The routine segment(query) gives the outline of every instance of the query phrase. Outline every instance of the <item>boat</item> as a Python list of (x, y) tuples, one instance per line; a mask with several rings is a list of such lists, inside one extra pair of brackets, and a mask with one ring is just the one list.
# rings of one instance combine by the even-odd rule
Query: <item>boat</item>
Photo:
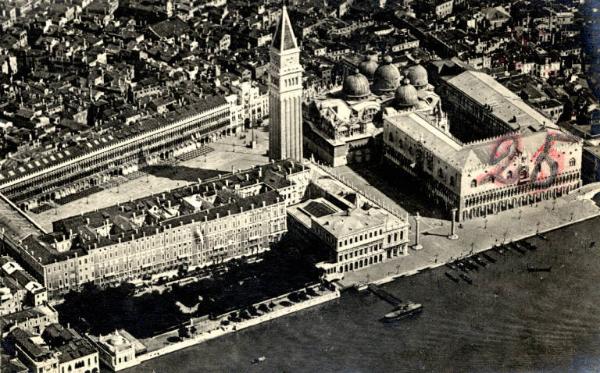
[(451, 273), (449, 272), (445, 272), (445, 275), (453, 281), (457, 283), (459, 282), (459, 278), (458, 278)]
[(445, 265), (449, 268), (453, 270), (457, 270), (457, 268), (455, 264), (453, 263), (448, 263)]
[(518, 245), (514, 243), (513, 242), (510, 246), (512, 250), (513, 248), (516, 252), (517, 251), (522, 254), (525, 254), (525, 250), (524, 250)]
[(261, 356), (259, 357), (258, 357), (252, 360), (252, 364), (256, 364), (262, 362), (266, 360), (266, 357), (265, 356)]
[(473, 282), (471, 278), (465, 274), (462, 273), (458, 275), (466, 282), (470, 284), (474, 283)]
[(536, 250), (537, 248), (534, 244), (524, 241), (519, 243), (527, 249), (531, 251)]
[(490, 255), (486, 253), (482, 253), (482, 256), (487, 260), (492, 263), (496, 263), (496, 259), (491, 256)]
[(481, 257), (477, 256), (474, 257), (475, 262), (482, 266), (482, 267), (486, 267), (487, 265), (487, 264)]
[(473, 259), (467, 259), (466, 262), (468, 266), (472, 269), (477, 270), (479, 270), (479, 266), (477, 265)]
[(546, 235), (542, 234), (538, 234), (537, 236), (541, 239), (547, 241), (548, 239)]
[(552, 267), (553, 266), (534, 266), (530, 264), (528, 264), (527, 267), (528, 272), (550, 272)]
[(394, 308), (394, 310), (384, 315), (382, 321), (386, 322), (390, 322), (399, 320), (418, 314), (422, 312), (423, 307), (420, 303), (406, 302), (408, 303), (403, 303)]
[(468, 272), (469, 269), (465, 265), (465, 264), (461, 262), (457, 262), (457, 267), (464, 272)]

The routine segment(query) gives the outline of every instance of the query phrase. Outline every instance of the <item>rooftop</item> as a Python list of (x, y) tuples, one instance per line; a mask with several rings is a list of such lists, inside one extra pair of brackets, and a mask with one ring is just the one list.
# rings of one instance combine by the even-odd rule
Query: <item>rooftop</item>
[(488, 106), (492, 114), (501, 120), (513, 130), (520, 130), (539, 131), (546, 127), (551, 128), (557, 128), (551, 119), (547, 118), (524, 102), (521, 98), (487, 74), (481, 72), (471, 71), (466, 71), (458, 75), (450, 78), (444, 77), (450, 85), (461, 91), (473, 100), (483, 106)]

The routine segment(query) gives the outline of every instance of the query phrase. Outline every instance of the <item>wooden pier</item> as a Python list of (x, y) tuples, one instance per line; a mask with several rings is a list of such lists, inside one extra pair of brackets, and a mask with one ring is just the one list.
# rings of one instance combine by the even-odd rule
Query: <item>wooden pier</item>
[(394, 306), (397, 306), (402, 303), (402, 301), (390, 293), (373, 284), (369, 284), (368, 289), (374, 294), (378, 296), (389, 303)]

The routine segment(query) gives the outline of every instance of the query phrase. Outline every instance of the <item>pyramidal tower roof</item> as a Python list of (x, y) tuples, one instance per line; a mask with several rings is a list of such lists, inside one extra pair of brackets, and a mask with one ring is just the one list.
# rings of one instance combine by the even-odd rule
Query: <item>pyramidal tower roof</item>
[(278, 23), (277, 27), (272, 43), (271, 47), (276, 49), (279, 51), (283, 51), (296, 48), (298, 47), (296, 40), (288, 14), (285, 4), (282, 9), (282, 13)]

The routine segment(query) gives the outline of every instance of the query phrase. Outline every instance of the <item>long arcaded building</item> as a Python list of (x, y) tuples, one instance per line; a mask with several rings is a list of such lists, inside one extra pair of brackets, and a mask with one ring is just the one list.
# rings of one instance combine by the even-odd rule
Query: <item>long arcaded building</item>
[(150, 163), (159, 159), (169, 159), (184, 151), (189, 150), (215, 136), (229, 130), (230, 120), (229, 106), (223, 97), (210, 96), (197, 103), (185, 107), (161, 117), (148, 119), (141, 122), (129, 125), (118, 131), (112, 132), (86, 141), (16, 165), (12, 168), (0, 170), (0, 192), (17, 203), (24, 210), (35, 207), (45, 201), (57, 199), (69, 194), (100, 184), (112, 175), (122, 174), (128, 168), (137, 168), (139, 164)]

